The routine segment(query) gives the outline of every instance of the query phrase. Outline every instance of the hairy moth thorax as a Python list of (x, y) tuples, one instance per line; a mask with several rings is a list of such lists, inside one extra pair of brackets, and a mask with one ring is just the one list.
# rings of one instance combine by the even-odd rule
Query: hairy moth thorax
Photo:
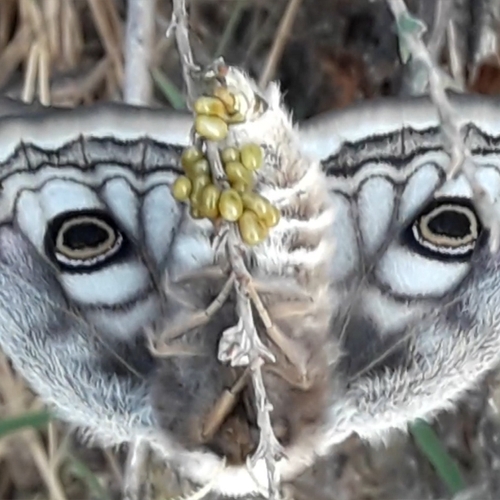
[[(276, 437), (286, 449), (312, 437), (323, 423), (328, 401), (331, 358), (326, 348), (330, 317), (330, 265), (334, 243), (331, 231), (333, 216), (325, 181), (319, 163), (301, 155), (298, 135), (287, 112), (283, 107), (278, 87), (272, 85), (263, 97), (266, 110), (244, 123), (231, 126), (225, 144), (238, 147), (251, 143), (259, 144), (264, 152), (264, 164), (257, 174), (254, 190), (267, 199), (282, 212), (279, 224), (270, 231), (268, 238), (258, 245), (244, 248), (244, 259), (253, 281), (252, 285), (260, 296), (278, 336), (272, 336), (255, 311), (254, 316), (260, 338), (276, 358), (276, 363), (266, 363), (263, 368), (264, 384), (272, 407), (271, 420)], [(223, 331), (238, 321), (234, 293), (210, 322), (190, 334), (190, 344), (202, 345), (203, 357), (168, 358), (162, 364), (153, 392), (159, 423), (188, 449), (206, 448), (227, 459), (230, 465), (241, 465), (256, 450), (259, 438), (253, 387), (249, 382), (240, 393), (233, 410), (210, 436), (203, 435), (203, 427), (222, 395), (245, 375), (245, 368), (233, 368), (217, 360), (218, 343)], [(208, 278), (188, 285), (193, 301), (206, 307), (224, 284), (219, 277)], [(225, 260), (216, 254), (216, 261), (224, 268)], [(178, 410), (177, 418), (170, 417)]]
[(259, 288), (259, 292), (273, 324), (282, 332), (286, 345), (277, 346), (270, 338), (263, 325), (259, 324), (259, 333), (277, 358), (276, 364), (266, 364), (264, 368), (266, 386), (274, 408), (271, 417), (276, 425), (277, 436), (286, 447), (312, 432), (322, 421), (327, 402), (331, 358), (326, 348), (331, 315), (330, 276), (329, 268), (333, 254), (334, 244), (332, 230), (333, 214), (324, 176), (319, 163), (301, 155), (298, 136), (289, 115), (282, 105), (280, 92), (276, 85), (271, 85), (264, 97), (268, 109), (257, 119), (232, 128), (228, 140), (237, 146), (250, 142), (259, 143), (264, 151), (264, 166), (258, 172), (255, 189), (281, 211), (281, 221), (264, 242), (248, 250), (246, 256), (249, 269)]

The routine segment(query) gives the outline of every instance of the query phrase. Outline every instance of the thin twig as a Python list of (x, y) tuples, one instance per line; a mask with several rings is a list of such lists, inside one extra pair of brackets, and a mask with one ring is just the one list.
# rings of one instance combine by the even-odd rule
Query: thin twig
[(491, 251), (497, 251), (500, 244), (500, 219), (495, 212), (495, 207), (486, 190), (477, 182), (475, 174), (476, 170), (470, 150), (466, 146), (463, 139), (457, 113), (446, 96), (446, 85), (442, 72), (423, 42), (422, 37), (425, 27), (422, 22), (413, 17), (408, 11), (404, 0), (386, 0), (396, 20), (400, 39), (415, 61), (419, 61), (427, 70), (431, 98), (438, 112), (445, 141), (445, 146), (451, 158), (448, 176), (452, 178), (463, 172), (471, 187), (476, 207), (483, 223), (490, 231), (490, 245)]
[(124, 102), (135, 105), (148, 105), (151, 99), (152, 91), (152, 84), (150, 72), (150, 67), (153, 50), (153, 46), (155, 27), (155, 20), (156, 0), (128, 0), (126, 31), (125, 41)]
[(275, 37), (274, 42), (259, 80), (259, 87), (264, 88), (274, 76), (277, 65), (281, 57), (298, 11), (302, 0), (289, 0), (287, 7), (279, 26)]
[(173, 9), (171, 25), (167, 31), (167, 38), (174, 29), (182, 69), (183, 77), (186, 86), (188, 98), (187, 103), (188, 109), (192, 109), (192, 106), (196, 98), (195, 83), (192, 77), (192, 72), (200, 68), (195, 64), (189, 39), (189, 29), (186, 5), (185, 0), (173, 0)]

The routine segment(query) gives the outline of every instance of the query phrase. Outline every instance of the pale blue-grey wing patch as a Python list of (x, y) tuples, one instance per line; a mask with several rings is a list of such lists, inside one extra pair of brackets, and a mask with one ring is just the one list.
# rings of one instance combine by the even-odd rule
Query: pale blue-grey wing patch
[(214, 254), (210, 239), (213, 234), (213, 227), (211, 222), (207, 220), (199, 220), (195, 221), (186, 215), (189, 209), (185, 208), (184, 216), (176, 234), (174, 245), (172, 246), (167, 265), (167, 272), (171, 280), (175, 281), (184, 275), (191, 272), (213, 263)]
[(493, 202), (497, 202), (500, 198), (500, 173), (497, 166), (491, 163), (491, 160), (487, 159), (480, 161), (481, 159), (475, 160), (475, 164), (479, 167), (476, 171), (476, 177), (478, 181), (484, 188), (491, 198)]
[(467, 273), (471, 266), (466, 262), (444, 262), (420, 255), (398, 242), (391, 244), (379, 261), (376, 270), (377, 279), (381, 285), (387, 287), (393, 295), (408, 298), (425, 298), (438, 297), (444, 295), (460, 283)]
[(389, 230), (395, 208), (395, 198), (396, 194), (394, 184), (389, 180), (383, 177), (376, 176), (363, 183), (359, 190), (358, 197), (359, 222), (365, 254), (371, 255), (375, 253), (385, 241), (388, 230)]
[(169, 185), (162, 184), (151, 189), (145, 194), (142, 206), (141, 217), (141, 221), (143, 228), (146, 245), (155, 261), (158, 266), (163, 264), (169, 253), (181, 215), (181, 206), (173, 197)]
[(359, 269), (360, 261), (360, 256), (354, 218), (350, 201), (347, 197), (339, 193), (333, 192), (332, 197), (334, 212), (333, 234), (335, 238), (335, 256), (331, 269), (332, 275), (335, 280), (341, 281)]
[(140, 239), (140, 223), (139, 219), (140, 205), (140, 201), (138, 193), (134, 190), (127, 180), (122, 177), (111, 179), (105, 183), (100, 192), (100, 195), (105, 203), (115, 215), (121, 226), (137, 241)]
[(406, 181), (402, 192), (400, 198), (398, 214), (398, 221), (401, 223), (406, 223), (421, 209), (423, 205), (436, 190), (443, 178), (444, 174), (442, 170), (441, 164), (436, 162), (436, 160), (443, 161), (443, 153), (438, 154), (434, 153), (434, 162), (429, 159), (418, 167)]

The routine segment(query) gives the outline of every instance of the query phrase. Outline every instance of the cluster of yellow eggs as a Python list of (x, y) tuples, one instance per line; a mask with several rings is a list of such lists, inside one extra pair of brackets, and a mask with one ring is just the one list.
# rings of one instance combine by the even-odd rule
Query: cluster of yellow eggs
[(202, 96), (197, 99), (194, 104), (194, 110), (196, 114), (194, 127), (196, 131), (200, 136), (212, 141), (220, 141), (227, 137), (229, 128), (229, 124), (243, 122), (244, 118), (238, 109), (236, 97), (227, 89), (223, 87), (216, 87), (213, 91), (213, 95), (209, 96)]
[[(225, 189), (220, 189), (213, 181), (208, 160), (200, 149), (192, 145), (183, 151), (181, 162), (185, 175), (179, 177), (171, 189), (176, 200), (190, 203), (190, 213), (193, 218), (208, 218), (214, 221), (221, 218), (227, 222), (237, 222), (242, 240), (249, 245), (256, 245), (266, 239), (270, 229), (278, 224), (280, 217), (280, 211), (264, 197), (252, 191), (254, 181), (253, 174), (263, 165), (263, 149), (258, 144), (248, 143), (239, 148), (228, 147), (219, 152), (229, 186)], [(240, 121), (233, 96), (225, 89), (219, 88), (218, 95), (201, 97), (195, 102), (194, 109), (197, 114), (195, 121), (195, 130), (199, 136), (212, 141), (220, 141), (227, 137), (229, 123)]]

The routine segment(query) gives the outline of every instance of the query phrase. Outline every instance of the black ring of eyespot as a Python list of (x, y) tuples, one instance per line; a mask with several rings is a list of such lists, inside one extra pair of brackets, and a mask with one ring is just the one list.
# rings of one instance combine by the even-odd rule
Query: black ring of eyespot
[(45, 248), (48, 256), (61, 268), (73, 271), (86, 271), (95, 270), (108, 263), (110, 259), (117, 258), (125, 248), (126, 238), (113, 219), (105, 212), (101, 210), (90, 210), (89, 209), (62, 213), (50, 221), (45, 236)]
[(441, 197), (435, 199), (429, 204), (424, 209), (407, 229), (405, 235), (407, 242), (417, 251), (423, 255), (441, 260), (452, 261), (466, 261), (471, 257), (482, 231), (482, 225), (470, 199), (456, 197)]

